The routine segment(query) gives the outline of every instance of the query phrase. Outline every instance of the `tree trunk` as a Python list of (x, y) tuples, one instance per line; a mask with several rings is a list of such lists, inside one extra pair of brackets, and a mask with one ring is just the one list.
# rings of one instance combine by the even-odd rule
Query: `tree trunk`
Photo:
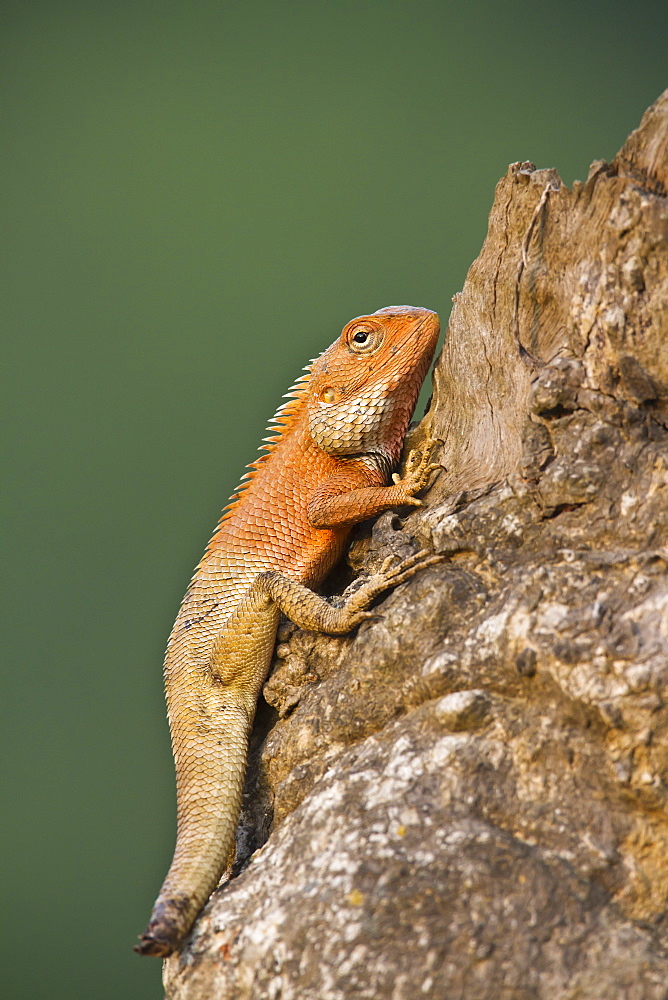
[(261, 841), (273, 811), (274, 832), (241, 874), (214, 895), (184, 949), (165, 963), (166, 994), (174, 1000), (342, 1000), (346, 998), (453, 1000), (657, 1000), (668, 997), (668, 762), (666, 688), (668, 673), (668, 90), (611, 164), (595, 162), (586, 183), (566, 189), (555, 172), (515, 163), (499, 182), (484, 246), (455, 302), (429, 413), (412, 436), (414, 442), (428, 431), (442, 440), (443, 471), (428, 494), (428, 506), (404, 519), (388, 513), (361, 534), (352, 551), (352, 565), (376, 566), (389, 551), (404, 556), (421, 544), (448, 556), (380, 602), (381, 619), (342, 639), (293, 631), (264, 690), (271, 709), (260, 713), (241, 841), (241, 857)]

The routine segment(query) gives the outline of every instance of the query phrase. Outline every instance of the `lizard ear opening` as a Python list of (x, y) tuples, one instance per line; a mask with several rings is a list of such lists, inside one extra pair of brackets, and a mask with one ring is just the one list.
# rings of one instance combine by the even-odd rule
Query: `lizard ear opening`
[(330, 386), (322, 389), (318, 396), (319, 401), (328, 404), (337, 402), (341, 396), (341, 392)]

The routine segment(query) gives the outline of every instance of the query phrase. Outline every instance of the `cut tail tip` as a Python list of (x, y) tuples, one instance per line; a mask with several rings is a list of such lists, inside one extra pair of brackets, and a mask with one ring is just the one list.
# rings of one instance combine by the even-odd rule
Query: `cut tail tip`
[(185, 916), (191, 908), (190, 897), (177, 895), (164, 900), (159, 897), (147, 926), (133, 950), (140, 955), (167, 957), (177, 949), (192, 923), (195, 914), (191, 915), (189, 921)]
[(140, 937), (138, 942), (133, 949), (136, 953), (146, 956), (165, 957), (169, 956), (174, 950), (174, 944), (160, 940), (148, 933), (144, 933)]
[(139, 955), (153, 955), (157, 958), (165, 958), (173, 952), (177, 944), (173, 941), (168, 941), (162, 938), (155, 936), (146, 930), (140, 937), (133, 950)]
[(134, 951), (141, 955), (161, 957), (167, 957), (175, 951), (182, 936), (173, 925), (158, 922), (152, 920), (134, 947)]

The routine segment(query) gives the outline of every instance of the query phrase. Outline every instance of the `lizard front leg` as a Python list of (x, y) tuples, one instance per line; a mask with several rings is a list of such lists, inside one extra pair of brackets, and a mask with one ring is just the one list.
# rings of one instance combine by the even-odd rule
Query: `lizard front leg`
[(350, 465), (325, 483), (315, 491), (308, 504), (308, 519), (313, 526), (319, 528), (332, 528), (355, 524), (393, 507), (405, 505), (422, 507), (423, 503), (416, 495), (428, 485), (433, 471), (441, 468), (439, 463), (430, 461), (438, 442), (430, 438), (421, 449), (411, 451), (407, 459), (405, 475), (392, 474), (392, 485), (386, 486), (377, 473), (360, 463), (351, 461)]

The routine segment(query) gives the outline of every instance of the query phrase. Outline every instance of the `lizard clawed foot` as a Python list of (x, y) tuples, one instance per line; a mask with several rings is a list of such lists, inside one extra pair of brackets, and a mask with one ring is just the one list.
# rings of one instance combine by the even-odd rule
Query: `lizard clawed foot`
[(405, 473), (403, 477), (396, 473), (392, 477), (393, 484), (401, 488), (404, 495), (399, 502), (422, 507), (423, 503), (413, 495), (419, 492), (427, 486), (433, 472), (442, 468), (440, 463), (431, 461), (432, 455), (440, 442), (435, 439), (429, 438), (421, 448), (410, 452), (406, 462)]
[(432, 554), (423, 550), (397, 563), (397, 557), (391, 555), (384, 560), (378, 572), (371, 575), (351, 597), (347, 604), (347, 610), (356, 616), (360, 615), (366, 618), (380, 617), (375, 613), (362, 610), (378, 596), (386, 590), (399, 585), (420, 571), (445, 559), (446, 555)]

